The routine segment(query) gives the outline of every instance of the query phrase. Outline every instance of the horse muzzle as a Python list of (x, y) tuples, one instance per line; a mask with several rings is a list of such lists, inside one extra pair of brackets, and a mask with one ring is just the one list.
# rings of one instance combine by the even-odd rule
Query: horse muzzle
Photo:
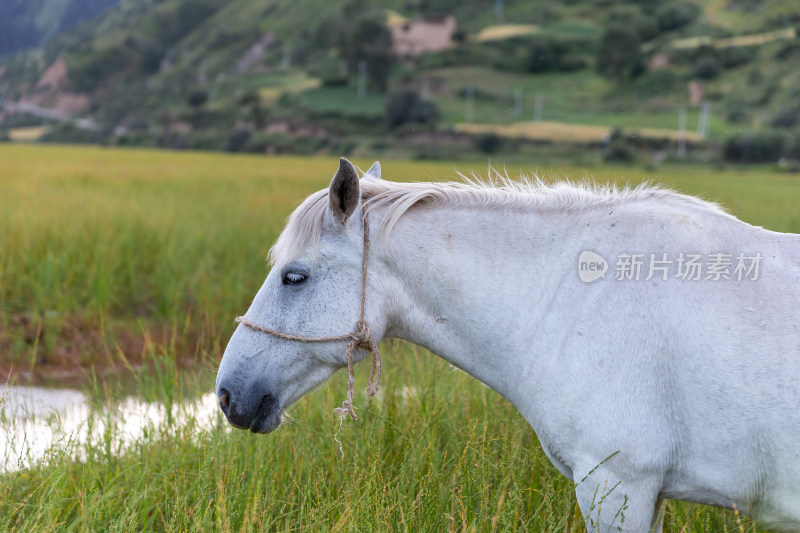
[(276, 394), (241, 394), (226, 388), (223, 384), (216, 389), (220, 407), (230, 424), (239, 429), (249, 430), (254, 433), (268, 433), (274, 430), (280, 425), (282, 418), (282, 410)]

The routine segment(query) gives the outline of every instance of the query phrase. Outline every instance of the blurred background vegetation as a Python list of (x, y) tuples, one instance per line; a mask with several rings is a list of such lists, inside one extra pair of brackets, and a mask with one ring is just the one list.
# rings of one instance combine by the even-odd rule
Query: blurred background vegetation
[(467, 0), (350, 0), (346, 2), (255, 0), (1, 0), (0, 29), (0, 139), (268, 153), (357, 155), (379, 153), (395, 157), (451, 160), (490, 155), (560, 163), (642, 162), (651, 165), (674, 161), (715, 164), (772, 163), (786, 170), (797, 170), (800, 153), (800, 55), (800, 4), (792, 0)]

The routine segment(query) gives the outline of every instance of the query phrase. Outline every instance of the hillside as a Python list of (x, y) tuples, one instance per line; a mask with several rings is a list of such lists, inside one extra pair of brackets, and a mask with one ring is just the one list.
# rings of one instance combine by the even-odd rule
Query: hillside
[(95, 17), (120, 0), (0, 0), (0, 51), (0, 57), (26, 49), (39, 47), (46, 44), (49, 40), (80, 22)]
[[(693, 0), (611, 2), (604, 0), (523, 1), (435, 0), (331, 3), (317, 0), (123, 0), (92, 23), (80, 25), (52, 40), (45, 48), (9, 57), (0, 64), (0, 91), (6, 96), (5, 112), (0, 111), (0, 128), (45, 127), (43, 139), (194, 148), (303, 153), (400, 150), (396, 155), (448, 156), (467, 151), (525, 150), (572, 153), (570, 148), (541, 148), (541, 143), (598, 147), (606, 157), (634, 158), (637, 152), (663, 152), (677, 137), (682, 112), (690, 151), (705, 159), (719, 156), (719, 143), (740, 131), (777, 130), (776, 150), (757, 148), (755, 159), (772, 160), (800, 151), (796, 131), (800, 124), (800, 46), (796, 29), (800, 24), (800, 5), (790, 0)], [(64, 119), (69, 116), (90, 119), (77, 126)]]

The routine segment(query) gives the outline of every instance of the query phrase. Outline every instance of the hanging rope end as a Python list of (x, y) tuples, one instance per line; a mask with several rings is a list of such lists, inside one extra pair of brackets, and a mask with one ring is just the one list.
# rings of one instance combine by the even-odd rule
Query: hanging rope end
[(381, 358), (377, 344), (373, 338), (371, 339), (372, 363), (372, 369), (370, 379), (368, 383), (367, 391), (368, 397), (374, 397), (379, 392), (381, 385), (382, 369)]
[(347, 416), (350, 416), (354, 421), (358, 421), (358, 418), (351, 403), (345, 400), (341, 407), (334, 408), (334, 412), (341, 423)]

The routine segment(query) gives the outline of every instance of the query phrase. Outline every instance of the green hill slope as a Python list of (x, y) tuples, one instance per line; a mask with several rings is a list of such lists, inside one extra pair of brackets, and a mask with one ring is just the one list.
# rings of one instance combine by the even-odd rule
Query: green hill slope
[[(506, 125), (537, 119), (580, 126), (599, 132), (618, 126), (644, 137), (676, 138), (679, 109), (687, 109), (687, 129), (699, 138), (722, 139), (740, 130), (775, 128), (791, 137), (800, 125), (800, 70), (800, 46), (794, 29), (800, 25), (800, 4), (792, 0), (688, 0), (611, 2), (604, 0), (507, 0), (501, 4), (485, 0), (397, 0), (333, 2), (318, 0), (122, 0), (90, 24), (82, 24), (52, 40), (42, 51), (9, 57), (0, 68), (0, 89), (10, 101), (33, 98), (45, 106), (58, 102), (58, 95), (42, 95), (40, 75), (60, 57), (68, 70), (58, 90), (90, 99), (86, 112), (101, 125), (99, 131), (79, 134), (63, 125), (50, 138), (200, 148), (281, 151), (339, 150), (370, 143), (375, 150), (396, 139), (424, 144), (424, 135), (447, 138), (457, 150), (470, 146), (464, 132), (488, 131), (492, 128), (463, 128), (460, 122)], [(400, 60), (375, 60), (389, 34), (388, 21), (414, 20), (431, 14), (452, 15), (458, 23), (451, 48)], [(385, 118), (390, 105), (400, 105), (405, 127)], [(362, 59), (368, 67), (366, 82), (361, 88), (357, 66)], [(700, 101), (712, 111), (706, 127), (702, 127)], [(385, 68), (389, 76), (384, 84), (374, 80), (376, 68)], [(496, 131), (532, 131), (522, 124)], [(690, 101), (690, 84), (702, 96)], [(399, 92), (416, 94), (403, 103)], [(537, 142), (547, 129), (535, 128)], [(586, 142), (587, 136), (577, 136), (574, 143)], [(609, 60), (624, 52), (624, 61)]]
[(56, 35), (84, 20), (93, 18), (109, 7), (115, 4), (118, 0), (0, 0), (0, 57), (28, 48), (33, 48), (43, 45)]

